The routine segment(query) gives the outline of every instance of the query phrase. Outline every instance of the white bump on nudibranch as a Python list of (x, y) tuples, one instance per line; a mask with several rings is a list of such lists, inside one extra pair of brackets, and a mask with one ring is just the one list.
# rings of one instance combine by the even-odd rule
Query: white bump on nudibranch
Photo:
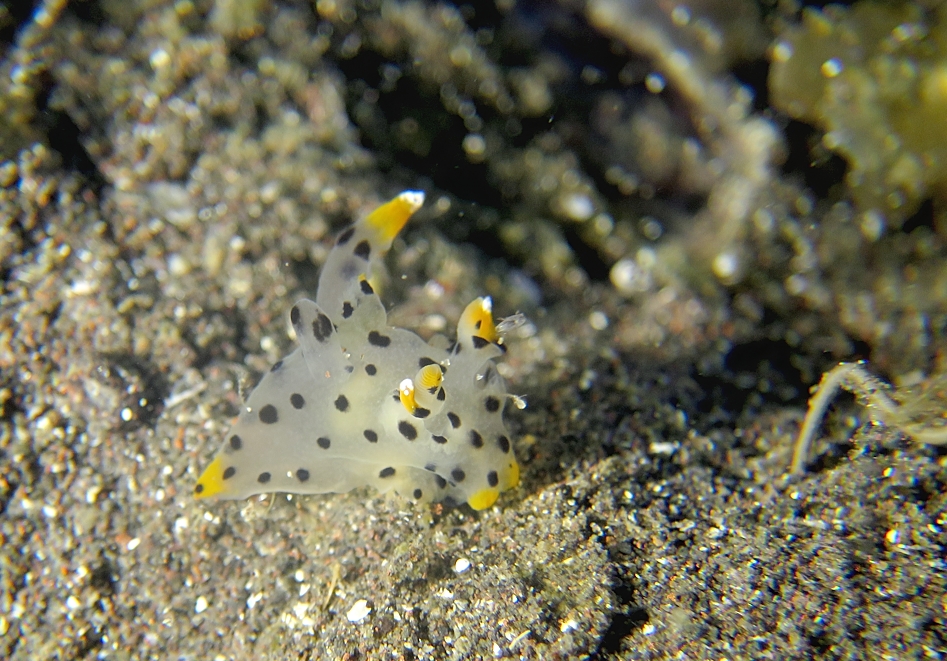
[(425, 198), (425, 193), (422, 191), (403, 191), (398, 197), (409, 203), (412, 210), (412, 212), (420, 209), (424, 202)]

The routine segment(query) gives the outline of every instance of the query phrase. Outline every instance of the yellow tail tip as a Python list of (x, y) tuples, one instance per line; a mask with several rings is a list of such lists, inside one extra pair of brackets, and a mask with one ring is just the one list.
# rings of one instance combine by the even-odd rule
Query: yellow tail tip
[(468, 503), (473, 510), (483, 510), (492, 506), (498, 498), (499, 494), (498, 489), (484, 489), (472, 494), (468, 500)]
[(409, 219), (424, 203), (425, 195), (423, 191), (404, 191), (394, 198), (378, 207), (367, 216), (365, 220), (366, 224), (373, 229), (379, 242), (387, 246), (401, 230)]
[(501, 491), (505, 491), (513, 488), (519, 484), (520, 478), (520, 469), (518, 463), (513, 459), (503, 477), (502, 482), (498, 488), (488, 488), (480, 490), (472, 494), (467, 501), (471, 508), (475, 510), (483, 510), (492, 506), (497, 500)]
[(218, 495), (224, 491), (223, 463), (218, 456), (207, 466), (198, 479), (194, 489), (194, 496), (199, 499), (208, 498)]

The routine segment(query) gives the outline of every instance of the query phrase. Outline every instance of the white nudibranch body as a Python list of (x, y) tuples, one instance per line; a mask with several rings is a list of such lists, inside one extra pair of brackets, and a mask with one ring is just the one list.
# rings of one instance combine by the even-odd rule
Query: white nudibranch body
[(456, 343), (440, 337), (427, 342), (411, 331), (388, 326), (386, 310), (369, 283), (373, 269), (409, 218), (423, 204), (424, 192), (405, 191), (341, 233), (321, 272), (316, 301), (300, 300), (291, 308), (290, 319), (300, 347), (271, 367), (251, 394), (213, 461), (200, 476), (195, 487), (195, 496), (239, 499), (266, 492), (315, 493), (344, 492), (366, 484), (385, 492), (392, 490), (423, 503), (451, 499), (481, 510), (492, 506), (501, 492), (519, 484), (519, 468), (501, 415), (509, 396), (493, 361), (505, 351), (493, 320), (490, 299), (482, 296), (468, 305), (458, 322)]

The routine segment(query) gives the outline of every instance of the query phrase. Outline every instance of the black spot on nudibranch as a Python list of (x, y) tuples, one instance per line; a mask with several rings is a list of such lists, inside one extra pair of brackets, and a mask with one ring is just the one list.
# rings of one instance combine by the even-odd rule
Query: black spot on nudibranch
[(360, 288), (363, 294), (370, 295), (374, 293), (374, 291), (372, 287), (368, 281), (363, 279), (364, 280), (360, 280)]
[(508, 453), (510, 450), (510, 442), (507, 436), (501, 434), (498, 438), (498, 444), (503, 453)]
[(305, 401), (302, 395), (298, 393), (293, 393), (290, 397), (290, 401), (292, 405), (295, 409), (302, 409), (305, 405)]
[(386, 467), (379, 472), (379, 478), (386, 478), (391, 477), (395, 475), (395, 468), (391, 467)]
[(195, 486), (194, 490), (196, 494), (198, 494), (202, 493), (204, 489), (204, 485), (199, 483)]
[(353, 251), (353, 254), (361, 259), (368, 260), (370, 256), (371, 252), (371, 246), (367, 240), (361, 240), (356, 246)]
[(327, 437), (319, 437), (317, 440), (317, 444), (324, 449), (329, 449), (331, 445), (331, 440)]
[(321, 343), (325, 342), (333, 332), (333, 326), (331, 321), (324, 313), (319, 313), (312, 323), (313, 336)]
[(401, 434), (408, 440), (412, 441), (416, 439), (418, 435), (417, 429), (408, 421), (403, 420), (398, 422), (398, 429)]
[(438, 401), (444, 401), (446, 397), (446, 394), (443, 388), (439, 388), (436, 397)]
[(308, 470), (301, 468), (296, 471), (296, 475), (297, 479), (301, 482), (305, 482), (309, 480), (310, 474)]
[(271, 474), (268, 472), (263, 472), (259, 474), (257, 479), (259, 483), (264, 484), (268, 483), (271, 478)]
[(443, 477), (439, 475), (435, 475), (435, 480), (439, 488), (444, 489), (447, 485), (447, 481)]
[(376, 346), (381, 348), (385, 348), (389, 346), (391, 342), (391, 338), (376, 331), (371, 331), (368, 335), (368, 341), (371, 345)]
[(340, 234), (337, 240), (336, 245), (341, 246), (346, 244), (352, 237), (354, 235), (355, 229), (354, 227), (349, 227)]
[(436, 468), (435, 464), (428, 464), (425, 466), (425, 470), (429, 472), (435, 472)]
[(447, 416), (450, 422), (452, 427), (456, 429), (461, 425), (461, 421), (458, 415), (453, 412), (448, 412)]
[(423, 368), (429, 365), (435, 364), (434, 360), (428, 357), (421, 357), (418, 361), (419, 368)]
[(349, 403), (347, 398), (344, 395), (340, 394), (338, 398), (335, 400), (334, 404), (337, 410), (341, 412), (347, 411), (349, 407)]
[(342, 315), (343, 318), (347, 319), (354, 313), (354, 309), (351, 303), (347, 301), (343, 302)]
[(485, 409), (489, 412), (494, 413), (498, 411), (500, 407), (500, 403), (498, 399), (489, 395), (484, 401)]
[(477, 321), (474, 326), (476, 330), (480, 330), (480, 329), (482, 325), (482, 320), (477, 320)]
[(291, 322), (294, 327), (298, 325), (300, 321), (301, 314), (298, 306), (295, 305), (291, 308), (290, 317)]
[(478, 448), (482, 448), (484, 444), (483, 438), (479, 432), (475, 430), (471, 430), (470, 435), (470, 442), (473, 447)]
[(279, 360), (271, 366), (270, 371), (271, 373), (276, 372), (281, 368), (283, 364), (283, 360)]
[(232, 451), (239, 451), (242, 447), (242, 441), (241, 437), (237, 435), (232, 435), (229, 440), (229, 445)]
[(261, 422), (268, 424), (273, 424), (278, 422), (278, 412), (275, 406), (268, 404), (261, 408), (258, 415)]
[(448, 441), (446, 437), (439, 435), (433, 435), (432, 438), (435, 442), (435, 443), (442, 444), (446, 444)]
[(376, 432), (370, 429), (363, 430), (364, 437), (371, 443), (378, 443), (378, 436)]
[(498, 475), (496, 471), (490, 471), (487, 476), (488, 484), (492, 487), (496, 487), (499, 482)]
[(491, 343), (487, 340), (479, 336), (472, 336), (471, 339), (473, 345), (475, 349), (481, 349)]
[(421, 499), (423, 495), (423, 491), (418, 488), (413, 491), (413, 495), (415, 499)]
[(466, 476), (464, 471), (460, 468), (456, 468), (451, 471), (451, 476), (455, 482), (462, 482)]
[(235, 475), (236, 471), (235, 467), (231, 466), (224, 470), (222, 477), (223, 480), (227, 480), (231, 478)]
[(416, 407), (415, 411), (413, 415), (418, 418), (426, 418), (431, 414), (430, 410), (422, 407)]

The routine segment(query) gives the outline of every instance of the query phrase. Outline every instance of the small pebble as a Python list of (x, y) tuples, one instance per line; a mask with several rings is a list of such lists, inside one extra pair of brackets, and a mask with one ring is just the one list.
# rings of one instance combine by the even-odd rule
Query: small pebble
[(609, 326), (609, 318), (601, 311), (594, 311), (590, 313), (588, 318), (590, 326), (595, 330), (599, 331), (604, 330)]
[(563, 212), (570, 219), (578, 222), (585, 221), (592, 217), (595, 211), (594, 205), (591, 199), (586, 195), (578, 193), (572, 193), (562, 196), (560, 200)]
[(356, 623), (360, 622), (366, 618), (370, 613), (372, 609), (368, 605), (366, 599), (358, 599), (349, 610), (346, 615), (349, 622)]
[(574, 630), (578, 628), (578, 623), (574, 619), (570, 619), (560, 624), (560, 632), (567, 633)]

